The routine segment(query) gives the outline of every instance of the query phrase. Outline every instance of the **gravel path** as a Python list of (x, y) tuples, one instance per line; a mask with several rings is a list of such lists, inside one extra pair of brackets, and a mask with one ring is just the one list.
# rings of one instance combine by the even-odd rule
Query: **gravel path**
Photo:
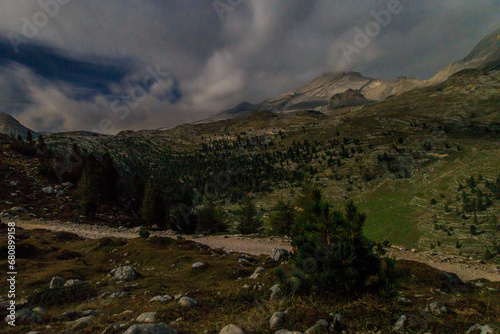
[[(482, 279), (486, 279), (491, 281), (500, 282), (500, 267), (493, 264), (487, 264), (477, 260), (473, 260), (463, 257), (443, 254), (435, 252), (431, 252), (415, 253), (399, 247), (393, 247), (387, 251), (389, 256), (395, 257), (399, 260), (409, 260), (424, 263), (443, 271), (452, 272), (456, 274), (464, 281)], [(291, 247), (288, 240), (280, 238), (270, 238), (266, 237), (260, 238), (229, 235), (227, 236), (214, 236), (204, 237), (182, 236), (186, 239), (192, 240), (208, 246), (212, 248), (221, 248), (229, 252), (238, 252), (251, 254), (253, 255), (270, 254), (273, 248), (283, 248), (290, 251)], [(138, 228), (132, 229), (117, 229), (104, 226), (57, 222), (59, 221), (48, 221), (35, 219), (28, 221), (15, 221), (17, 226), (26, 229), (43, 229), (53, 231), (61, 231), (73, 233), (85, 238), (94, 239), (106, 237), (112, 237), (129, 239), (138, 237)], [(159, 232), (152, 235), (174, 237), (177, 235), (166, 232)]]

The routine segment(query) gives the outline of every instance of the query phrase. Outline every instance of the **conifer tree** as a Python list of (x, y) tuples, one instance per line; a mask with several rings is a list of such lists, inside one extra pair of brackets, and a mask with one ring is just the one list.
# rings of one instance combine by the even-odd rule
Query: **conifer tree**
[(98, 187), (96, 178), (94, 173), (90, 169), (86, 168), (83, 172), (81, 178), (78, 183), (77, 193), (78, 205), (82, 213), (91, 219), (94, 218), (97, 209), (97, 205), (100, 197), (97, 192)]
[(269, 220), (270, 225), (273, 233), (280, 235), (288, 235), (293, 224), (294, 218), (294, 210), (293, 206), (289, 203), (284, 201), (285, 200), (280, 200), (273, 208)]
[(203, 206), (200, 210), (198, 214), (198, 223), (197, 232), (205, 232), (211, 234), (213, 234), (227, 231), (227, 226), (225, 220), (225, 214), (223, 210), (215, 204), (212, 200), (208, 200)]
[(153, 178), (148, 183), (145, 190), (141, 210), (141, 216), (143, 220), (147, 226), (156, 225), (160, 227), (164, 227), (166, 222), (166, 212), (165, 203), (160, 189), (157, 183)]
[(246, 196), (243, 200), (241, 207), (237, 212), (238, 216), (238, 222), (239, 220), (238, 229), (239, 233), (244, 234), (249, 234), (258, 233), (262, 226), (262, 222), (260, 218), (257, 213), (257, 209), (254, 203), (250, 197)]

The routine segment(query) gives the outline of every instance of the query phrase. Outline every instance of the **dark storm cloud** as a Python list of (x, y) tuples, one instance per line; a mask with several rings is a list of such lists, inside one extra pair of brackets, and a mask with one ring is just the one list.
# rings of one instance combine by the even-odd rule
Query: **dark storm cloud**
[[(370, 44), (347, 62), (340, 47), (341, 43), (352, 43), (357, 29), (364, 29), (367, 23), (374, 20), (373, 13), (387, 9), (391, 0), (337, 0), (243, 0), (239, 1), (185, 0), (162, 1), (144, 0), (99, 1), (53, 0), (28, 1), (22, 0), (0, 5), (0, 109), (12, 113), (24, 123), (38, 130), (100, 129), (102, 124), (112, 123), (102, 132), (126, 129), (155, 128), (194, 121), (244, 101), (257, 102), (298, 87), (326, 71), (358, 71), (367, 76), (388, 80), (401, 74), (426, 80), (452, 61), (463, 58), (481, 38), (500, 27), (500, 10), (494, 0), (401, 1), (402, 10), (391, 18), (391, 22), (372, 38)], [(19, 45), (17, 54), (10, 43), (14, 36), (23, 36), (24, 25), (39, 22), (34, 34), (25, 40), (15, 40)], [(161, 75), (151, 76), (152, 68)], [(47, 21), (43, 20), (48, 8)]]

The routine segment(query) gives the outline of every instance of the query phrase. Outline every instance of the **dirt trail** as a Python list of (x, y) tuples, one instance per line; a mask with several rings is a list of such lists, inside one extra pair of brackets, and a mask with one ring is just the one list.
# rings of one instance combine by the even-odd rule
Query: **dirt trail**
[[(457, 274), (463, 281), (482, 279), (486, 279), (491, 281), (500, 282), (500, 267), (493, 264), (487, 264), (477, 260), (473, 260), (463, 257), (432, 252), (415, 253), (398, 247), (394, 247), (388, 250), (388, 255), (399, 260), (411, 260), (427, 264), (437, 269)], [(290, 251), (291, 247), (288, 240), (279, 238), (267, 237), (259, 238), (228, 235), (230, 236), (214, 236), (202, 237), (182, 236), (186, 239), (192, 240), (208, 246), (212, 248), (221, 248), (229, 252), (233, 251), (255, 255), (270, 254), (273, 248), (283, 248)], [(112, 237), (129, 239), (138, 237), (138, 229), (117, 229), (104, 226), (69, 223), (64, 223), (56, 221), (35, 220), (26, 221), (15, 221), (17, 226), (26, 229), (43, 229), (53, 231), (61, 231), (73, 233), (85, 238), (93, 239), (107, 237)], [(166, 232), (159, 232), (152, 235), (174, 237), (177, 235)]]

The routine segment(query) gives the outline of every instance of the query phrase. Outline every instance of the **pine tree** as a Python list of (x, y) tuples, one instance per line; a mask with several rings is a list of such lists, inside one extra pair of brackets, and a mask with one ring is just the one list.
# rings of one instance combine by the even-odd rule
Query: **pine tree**
[(37, 149), (43, 152), (47, 149), (46, 142), (45, 144), (44, 137), (41, 135), (40, 135), (37, 140)]
[(341, 293), (363, 292), (366, 288), (366, 282), (368, 278), (381, 273), (381, 261), (378, 255), (373, 251), (374, 243), (365, 238), (362, 232), (366, 217), (363, 213), (359, 212), (355, 205), (351, 201), (346, 205), (344, 212), (333, 211), (329, 203), (322, 198), (321, 191), (317, 188), (306, 187), (297, 202), (298, 210), (292, 230), (292, 245), (294, 249), (293, 263), (302, 270), (301, 274), (311, 287), (319, 291), (335, 291)]
[(239, 224), (238, 225), (238, 229), (239, 233), (244, 234), (251, 234), (258, 233), (262, 226), (262, 222), (260, 218), (257, 213), (257, 209), (254, 203), (250, 197), (246, 196), (243, 200), (241, 207), (237, 212)]
[(102, 158), (102, 166), (99, 171), (100, 183), (100, 192), (102, 196), (102, 200), (107, 202), (111, 202), (115, 201), (118, 193), (118, 188), (119, 174), (114, 166), (110, 153), (105, 153)]
[(99, 198), (97, 191), (98, 186), (96, 178), (94, 173), (88, 169), (84, 169), (82, 176), (78, 183), (77, 193), (78, 205), (83, 214), (87, 216), (89, 219), (93, 219), (97, 210)]
[(153, 179), (148, 182), (145, 190), (144, 197), (142, 203), (141, 212), (141, 216), (143, 220), (146, 224), (148, 226), (156, 225), (160, 227), (164, 227), (166, 222), (166, 212), (165, 203), (160, 189), (157, 182)]
[(198, 222), (197, 233), (206, 233), (213, 234), (227, 231), (227, 226), (225, 222), (225, 212), (220, 207), (216, 206), (212, 200), (208, 200), (203, 206), (200, 210), (198, 214)]
[(288, 235), (293, 224), (294, 216), (294, 209), (292, 205), (282, 200), (280, 200), (272, 209), (273, 213), (270, 215), (269, 222), (273, 233), (279, 235)]

